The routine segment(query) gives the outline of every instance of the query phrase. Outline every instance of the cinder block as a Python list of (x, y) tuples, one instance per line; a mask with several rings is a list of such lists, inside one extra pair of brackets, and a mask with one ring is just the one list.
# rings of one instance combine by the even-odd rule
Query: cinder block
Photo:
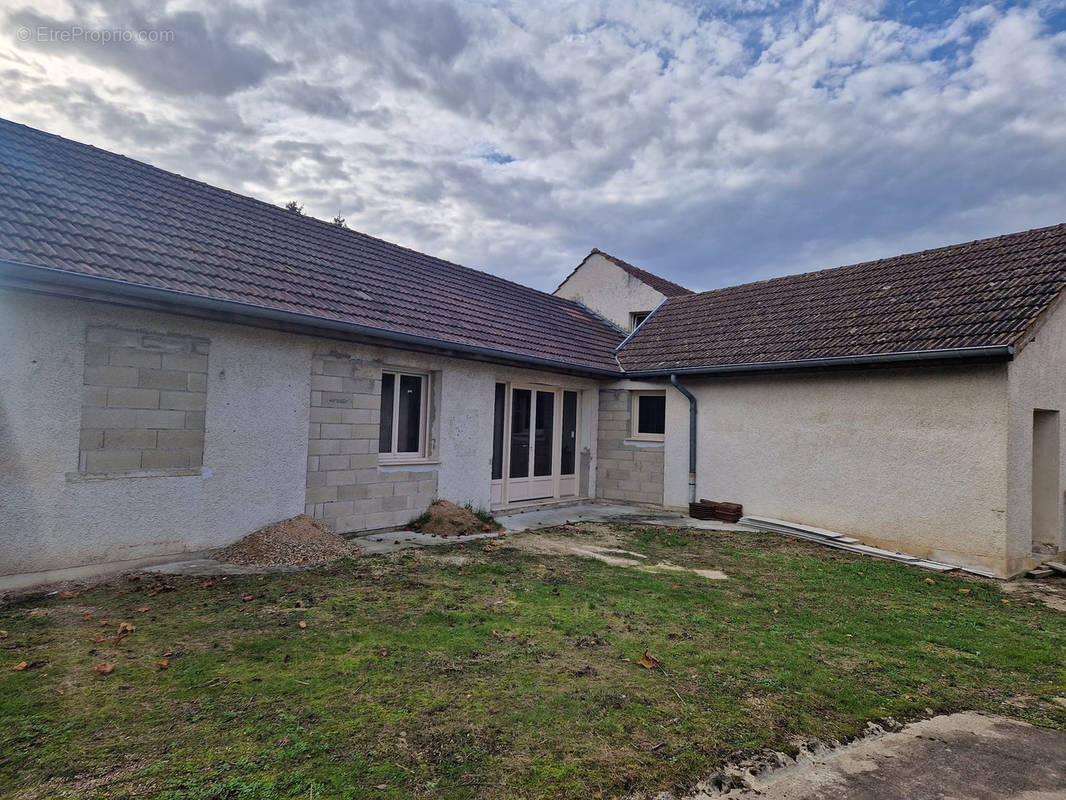
[[(377, 435), (379, 427), (376, 421), (375, 415), (381, 412), (369, 409), (338, 409), (341, 413), (341, 421), (360, 426), (372, 426), (373, 432), (369, 435)], [(366, 429), (361, 427), (353, 430), (357, 437), (361, 435), (358, 431)]]
[(306, 479), (305, 484), (307, 489), (320, 488), (325, 487), (327, 484), (326, 480), (327, 474), (319, 471), (320, 472), (308, 472), (306, 475)]
[(158, 390), (150, 389), (113, 387), (108, 389), (107, 406), (113, 408), (155, 409), (159, 407), (160, 394)]
[(394, 495), (394, 484), (390, 482), (385, 483), (368, 484), (368, 495), (370, 498), (381, 497), (390, 497)]
[(335, 517), (352, 514), (354, 511), (353, 503), (349, 501), (334, 501), (324, 503), (323, 508), (323, 513), (328, 517)]
[(191, 343), (188, 337), (177, 335), (171, 335), (150, 333), (142, 335), (141, 340), (141, 347), (148, 350), (153, 350), (172, 353), (181, 353), (191, 350)]
[(210, 340), (203, 338), (197, 338), (193, 337), (190, 341), (192, 352), (203, 355), (208, 355), (209, 350)]
[(321, 439), (321, 425), (317, 423), (311, 423), (309, 426), (309, 439)]
[(135, 470), (141, 468), (141, 450), (113, 450), (104, 449), (85, 452), (85, 470), (90, 473), (100, 473)]
[(352, 372), (352, 366), (349, 360), (340, 360), (327, 358), (323, 360), (321, 371), (323, 375), (330, 376), (351, 376)]
[(130, 427), (145, 429), (181, 429), (186, 427), (186, 421), (185, 412), (169, 410), (136, 410), (136, 425)]
[(345, 486), (331, 487), (336, 489), (337, 499), (344, 500), (359, 500), (366, 499), (369, 495), (369, 485), (350, 484)]
[(187, 380), (187, 390), (193, 392), (206, 392), (207, 388), (207, 375), (204, 373), (189, 373)]
[(86, 429), (111, 429), (122, 428), (131, 429), (139, 427), (137, 423), (137, 411), (129, 409), (93, 408), (82, 408), (82, 427)]
[(352, 394), (359, 395), (365, 395), (379, 398), (380, 394), (380, 382), (374, 378), (370, 377), (361, 377), (355, 376), (342, 378), (342, 391)]
[(85, 365), (90, 366), (107, 366), (110, 362), (110, 352), (111, 348), (106, 344), (92, 343), (86, 343), (85, 348)]
[(321, 425), (321, 438), (348, 439), (353, 438), (352, 433), (352, 426), (345, 424), (324, 424)]
[(163, 391), (159, 392), (159, 408), (186, 411), (203, 411), (206, 407), (206, 395), (203, 393), (183, 391)]
[(186, 390), (188, 385), (188, 373), (183, 371), (141, 368), (138, 372), (138, 382), (134, 384), (120, 384), (124, 385), (138, 385), (144, 388), (152, 388), (174, 390)]
[(400, 482), (394, 482), (392, 485), (393, 489), (392, 493), (396, 496), (401, 496), (416, 495), (418, 492), (418, 481), (404, 481)]
[(103, 447), (104, 439), (104, 432), (100, 430), (81, 430), (79, 440), (79, 450), (84, 451), (98, 449)]
[(154, 448), (158, 445), (157, 430), (130, 430), (109, 430), (104, 433), (104, 444), (105, 448), (122, 449), (137, 449)]
[(377, 458), (378, 450), (378, 439), (376, 435), (372, 438), (352, 439), (346, 439), (339, 442), (339, 452), (351, 454), (372, 454)]
[(206, 373), (208, 366), (208, 359), (206, 355), (178, 353), (162, 353), (162, 368), (169, 370), (180, 370), (191, 372)]
[(314, 472), (319, 470), (320, 456), (308, 456), (307, 461), (307, 466), (306, 468), (308, 472)]
[(340, 409), (317, 407), (311, 407), (309, 411), (309, 418), (311, 422), (320, 423), (329, 423), (333, 424), (342, 423), (347, 423), (350, 421), (345, 419), (345, 409)]
[(405, 524), (410, 519), (411, 513), (404, 511), (398, 511), (384, 512), (367, 514), (365, 520), (366, 530), (372, 530), (382, 528), (400, 526)]
[(107, 407), (107, 400), (108, 388), (103, 386), (83, 386), (82, 395), (82, 403), (83, 407)]
[(328, 408), (350, 409), (353, 405), (352, 394), (344, 392), (325, 391), (320, 393), (320, 406)]
[(100, 366), (85, 366), (84, 382), (86, 385), (116, 387), (134, 387), (138, 385), (138, 369), (130, 367)]
[(383, 498), (367, 498), (356, 501), (356, 510), (361, 513), (365, 514), (378, 513), (382, 511), (383, 507)]
[(161, 448), (203, 448), (204, 439), (204, 435), (203, 431), (191, 430), (159, 430), (157, 436), (157, 446)]
[(396, 511), (414, 508), (410, 497), (406, 496), (395, 496), (391, 497), (386, 497), (382, 498), (382, 511)]
[(308, 488), (305, 495), (305, 502), (310, 503), (325, 503), (332, 502), (338, 499), (352, 499), (350, 498), (341, 498), (339, 492), (339, 487), (335, 487), (321, 486), (323, 487)]
[(351, 515), (339, 516), (331, 527), (339, 533), (346, 533), (364, 530), (364, 524), (365, 516), (362, 514), (349, 514)]
[(142, 450), (141, 457), (141, 465), (143, 469), (162, 468), (181, 468), (190, 466), (190, 454), (188, 450), (182, 449), (163, 450), (159, 449)]
[(325, 439), (313, 439), (308, 442), (308, 449), (309, 455), (328, 455), (340, 453), (341, 440)]
[(310, 384), (312, 391), (321, 392), (339, 392), (343, 390), (342, 378), (320, 374), (313, 374), (311, 378)]
[(436, 495), (438, 483), (435, 475), (433, 478), (423, 479), (418, 481), (418, 494), (421, 496), (428, 495), (432, 496)]
[(326, 471), (326, 485), (336, 486), (341, 485), (350, 484), (355, 482), (355, 471), (347, 470)]
[(354, 470), (370, 469), (371, 468), (376, 469), (379, 457), (377, 453), (363, 453), (361, 454), (353, 454), (348, 456), (349, 462), (348, 467)]
[[(185, 411), (184, 414), (184, 428), (190, 430), (205, 431), (205, 411)], [(175, 411), (174, 413), (183, 413)]]
[(379, 395), (358, 393), (349, 395), (352, 399), (352, 407), (380, 411), (381, 400)]
[(149, 351), (138, 348), (112, 347), (109, 352), (109, 363), (114, 366), (144, 367), (159, 369), (161, 364), (161, 353)]
[(324, 471), (348, 470), (350, 466), (350, 456), (346, 455), (329, 455), (325, 456), (320, 456), (320, 468)]

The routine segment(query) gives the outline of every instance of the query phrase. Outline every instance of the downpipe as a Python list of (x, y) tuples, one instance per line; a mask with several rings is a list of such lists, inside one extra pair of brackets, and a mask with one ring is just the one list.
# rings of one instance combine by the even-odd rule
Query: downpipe
[(671, 373), (670, 378), (671, 384), (689, 400), (689, 503), (696, 503), (697, 424), (697, 399), (689, 390), (680, 383), (676, 373)]

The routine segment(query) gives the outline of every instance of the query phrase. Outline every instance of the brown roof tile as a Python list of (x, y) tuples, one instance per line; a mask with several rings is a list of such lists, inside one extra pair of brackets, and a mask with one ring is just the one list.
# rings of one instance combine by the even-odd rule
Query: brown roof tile
[(622, 335), (579, 304), (496, 277), (149, 166), (140, 162), (0, 119), (0, 258), (27, 264), (314, 316), (333, 322), (349, 323), (573, 365), (618, 371), (613, 352)]
[(1066, 286), (1066, 224), (827, 270), (796, 275), (669, 299), (619, 351), (619, 360), (626, 371), (710, 369), (727, 366), (960, 348), (1013, 345)]

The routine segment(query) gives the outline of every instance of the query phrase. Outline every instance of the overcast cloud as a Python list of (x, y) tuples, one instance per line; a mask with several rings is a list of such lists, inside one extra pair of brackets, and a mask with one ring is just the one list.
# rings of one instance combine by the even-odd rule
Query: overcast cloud
[[(0, 95), (4, 116), (278, 204), (296, 198), (315, 217), (343, 216), (358, 230), (549, 290), (594, 246), (696, 289), (709, 288), (1066, 221), (1066, 15), (1060, 2), (960, 4), (943, 0), (673, 3), (631, 0), (505, 3), (422, 0), (261, 0), (241, 6), (191, 0), (166, 4), (128, 1), (8, 2), (0, 24)], [(165, 31), (167, 42), (61, 41), (75, 26), (88, 31)]]

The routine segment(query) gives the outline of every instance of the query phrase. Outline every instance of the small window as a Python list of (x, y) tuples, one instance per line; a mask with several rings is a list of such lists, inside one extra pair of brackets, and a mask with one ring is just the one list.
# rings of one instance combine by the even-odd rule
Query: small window
[(650, 316), (651, 312), (649, 311), (642, 311), (638, 312), (630, 312), (630, 330), (634, 330)]
[(426, 457), (426, 430), (428, 389), (429, 379), (427, 374), (384, 371), (382, 375), (381, 404), (379, 439), (379, 452), (384, 460), (407, 460)]
[(665, 392), (633, 392), (632, 427), (631, 434), (634, 439), (660, 441), (664, 439), (665, 429)]

